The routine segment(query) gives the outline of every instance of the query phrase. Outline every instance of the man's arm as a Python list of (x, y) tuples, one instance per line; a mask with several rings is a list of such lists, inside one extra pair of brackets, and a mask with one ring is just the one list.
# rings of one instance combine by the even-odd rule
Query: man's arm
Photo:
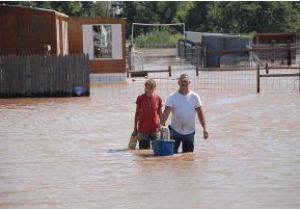
[(198, 118), (198, 119), (203, 129), (203, 133), (204, 139), (207, 139), (209, 135), (208, 136), (208, 132), (206, 126), (206, 120), (204, 114), (203, 109), (200, 105), (200, 107), (197, 107), (196, 110)]
[(171, 107), (165, 106), (164, 112), (162, 113), (161, 118), (161, 125), (165, 126), (165, 124), (169, 116), (171, 111)]

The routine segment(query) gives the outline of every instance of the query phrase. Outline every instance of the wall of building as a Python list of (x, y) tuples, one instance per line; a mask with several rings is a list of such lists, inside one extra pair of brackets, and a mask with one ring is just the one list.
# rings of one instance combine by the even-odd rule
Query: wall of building
[[(85, 53), (89, 54), (90, 62), (90, 69), (92, 73), (126, 73), (125, 36), (125, 20), (121, 19), (88, 18), (86, 17), (76, 18), (70, 17), (68, 29), (69, 33), (69, 53), (72, 54)], [(95, 45), (93, 39), (94, 34), (93, 29), (94, 26), (99, 28), (100, 31), (102, 26), (106, 26), (108, 33), (111, 33), (111, 46), (112, 52), (108, 52), (106, 57), (97, 57), (98, 54), (95, 53)]]
[(275, 44), (285, 44), (289, 43), (291, 44), (296, 42), (296, 33), (258, 33), (253, 39), (254, 44), (272, 44), (273, 41), (274, 43)]
[(69, 19), (68, 17), (61, 16), (56, 14), (55, 18), (56, 38), (56, 47), (57, 49), (56, 54), (59, 55), (65, 55), (69, 54), (69, 37), (68, 33)]
[[(18, 6), (6, 6), (0, 5), (0, 55), (15, 54), (44, 54), (46, 45), (50, 45), (52, 54), (60, 55), (88, 53), (90, 56), (89, 66), (92, 73), (126, 73), (125, 36), (125, 20), (121, 19), (85, 18), (76, 18), (70, 17), (52, 10), (43, 9)], [(95, 24), (100, 29), (102, 25), (110, 29), (111, 35), (111, 44), (112, 52), (105, 58), (94, 56), (93, 36), (95, 32), (91, 31)]]
[(56, 45), (55, 12), (51, 12), (28, 8), (14, 7), (4, 6), (0, 5), (0, 54), (44, 54), (44, 45), (51, 45), (52, 53), (56, 53)]

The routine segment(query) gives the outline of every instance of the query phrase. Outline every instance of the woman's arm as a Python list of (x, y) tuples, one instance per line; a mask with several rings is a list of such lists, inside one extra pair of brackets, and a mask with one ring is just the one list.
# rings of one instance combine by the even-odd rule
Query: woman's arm
[(137, 104), (134, 118), (134, 130), (132, 134), (133, 135), (137, 135), (137, 122), (138, 116), (139, 112), (138, 114), (139, 110), (138, 106)]
[(162, 116), (162, 108), (159, 108), (158, 113), (160, 120)]

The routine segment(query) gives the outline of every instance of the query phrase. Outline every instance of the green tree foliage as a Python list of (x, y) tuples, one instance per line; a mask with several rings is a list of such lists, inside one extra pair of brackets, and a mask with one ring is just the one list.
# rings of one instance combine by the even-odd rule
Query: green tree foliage
[(208, 23), (208, 29), (214, 32), (237, 33), (264, 32), (278, 32), (295, 31), (299, 31), (299, 25), (300, 21), (299, 10), (290, 2), (242, 2), (236, 1), (234, 2), (213, 2), (209, 4), (206, 19)]
[[(300, 32), (300, 3), (298, 2), (279, 1), (275, 2), (270, 1), (260, 2), (241, 2), (237, 1), (225, 2), (191, 2), (186, 1), (182, 2), (124, 2), (124, 15), (127, 19), (128, 26), (127, 31), (127, 36), (129, 36), (131, 31), (131, 23), (135, 22), (152, 23), (161, 23), (184, 22), (186, 23), (186, 29), (189, 30), (207, 32), (232, 33), (245, 33), (268, 32)], [(140, 30), (136, 29), (135, 34), (147, 32), (147, 29)]]
[[(164, 23), (185, 22), (187, 30), (207, 32), (236, 33), (275, 32), (300, 32), (300, 2), (278, 1), (269, 1), (247, 2), (232, 1), (226, 2), (198, 2), (182, 1), (178, 2), (162, 1), (157, 2), (141, 1), (120, 1), (116, 3), (121, 7), (123, 12), (120, 16), (126, 18), (127, 24), (127, 38), (131, 33), (131, 25), (133, 22), (152, 23)], [(80, 16), (107, 17), (108, 11), (107, 9), (109, 2), (105, 1), (92, 1), (82, 2), (78, 1), (68, 2), (61, 1), (43, 2), (34, 2), (30, 1), (20, 2), (0, 2), (8, 4), (15, 4), (52, 9), (65, 13), (71, 16)], [(135, 34), (146, 33), (154, 30), (147, 27), (141, 27), (136, 29)], [(178, 32), (183, 29), (172, 27), (170, 30), (177, 30)]]
[(82, 1), (84, 2), (76, 1), (69, 1), (71, 2), (63, 1), (21, 1), (7, 2), (3, 1), (2, 4), (13, 5), (18, 5), (36, 7), (49, 9), (53, 9), (60, 12), (64, 13), (70, 16), (76, 16), (74, 17), (82, 16), (101, 17), (105, 17), (106, 15), (107, 6), (107, 2), (103, 1), (99, 1), (95, 2), (91, 1)]
[(208, 17), (208, 13), (209, 5), (211, 5), (211, 2), (194, 2), (186, 14), (186, 26), (188, 30), (199, 31), (205, 32), (206, 31), (211, 31), (209, 27), (209, 22), (211, 22), (207, 19)]

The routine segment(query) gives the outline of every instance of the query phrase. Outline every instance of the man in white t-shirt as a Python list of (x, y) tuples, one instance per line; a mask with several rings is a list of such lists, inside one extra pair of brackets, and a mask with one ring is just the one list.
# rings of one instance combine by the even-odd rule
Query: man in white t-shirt
[(195, 122), (196, 112), (198, 117), (199, 121), (202, 126), (204, 139), (208, 139), (208, 132), (206, 128), (205, 117), (203, 112), (202, 103), (200, 98), (198, 94), (189, 89), (190, 81), (189, 76), (183, 73), (178, 80), (179, 90), (174, 92), (167, 98), (164, 111), (161, 118), (161, 125), (165, 126), (165, 124), (171, 112), (172, 112), (171, 125), (169, 126), (171, 139), (175, 140), (174, 152), (177, 153), (180, 145), (182, 142), (182, 152), (193, 152), (194, 148)]

